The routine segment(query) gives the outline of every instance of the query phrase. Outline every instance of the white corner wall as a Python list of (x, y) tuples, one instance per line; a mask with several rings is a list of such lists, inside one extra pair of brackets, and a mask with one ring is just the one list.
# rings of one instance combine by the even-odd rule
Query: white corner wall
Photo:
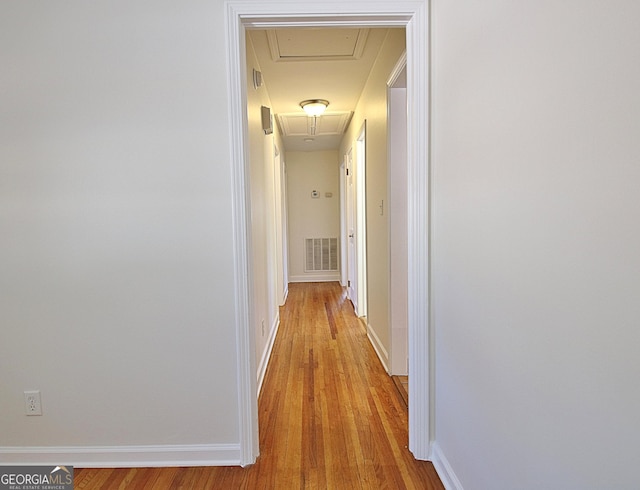
[(389, 198), (386, 207), (389, 217), (389, 229), (390, 271), (389, 275), (390, 289), (389, 313), (390, 323), (389, 375), (408, 375), (408, 369), (408, 209), (407, 128), (407, 99), (406, 88), (390, 88), (388, 92), (389, 106), (388, 116), (389, 132)]
[[(340, 238), (340, 199), (339, 190), (340, 164), (337, 151), (286, 152), (286, 157), (289, 241), (288, 245), (290, 282), (340, 281), (340, 271), (330, 272), (305, 272), (305, 238)], [(314, 190), (319, 194), (317, 198), (311, 197)], [(328, 192), (332, 197), (326, 197)]]
[(590, 2), (568, 0), (525, 2), (438, 0), (433, 2), (433, 252), (432, 276), (436, 347), (436, 449), (465, 490), (562, 488), (567, 489), (637, 489), (640, 427), (640, 329), (637, 322), (640, 317), (640, 159), (640, 63), (640, 3), (632, 1)]
[[(351, 146), (355, 147), (355, 141), (366, 120), (366, 217), (367, 239), (367, 312), (368, 334), (382, 362), (388, 371), (391, 334), (389, 319), (390, 289), (389, 284), (390, 277), (389, 218), (388, 210), (389, 198), (388, 159), (387, 82), (396, 64), (405, 51), (405, 28), (394, 28), (389, 30), (360, 98), (349, 126), (340, 146), (340, 155), (345, 155)], [(381, 203), (383, 211), (381, 215)]]
[[(4, 4), (0, 18), (0, 56), (2, 60), (0, 138), (0, 294), (0, 462), (41, 462), (82, 465), (239, 464), (238, 397), (235, 378), (236, 346), (233, 287), (232, 203), (225, 66), (223, 1), (177, 3), (170, 1), (113, 3), (108, 1), (47, 3), (26, 0)], [(24, 416), (23, 390), (41, 390), (43, 416)]]

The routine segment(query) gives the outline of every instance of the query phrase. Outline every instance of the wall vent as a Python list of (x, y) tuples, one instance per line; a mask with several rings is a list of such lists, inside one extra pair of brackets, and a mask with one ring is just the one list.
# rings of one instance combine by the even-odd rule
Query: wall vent
[(307, 238), (305, 241), (305, 272), (324, 271), (338, 271), (338, 238)]

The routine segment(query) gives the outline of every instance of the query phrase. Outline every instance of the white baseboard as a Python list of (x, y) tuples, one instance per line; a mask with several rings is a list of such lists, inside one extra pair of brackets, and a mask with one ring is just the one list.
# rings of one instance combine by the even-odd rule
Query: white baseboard
[(274, 322), (271, 327), (268, 339), (259, 364), (258, 369), (257, 392), (260, 393), (266, 372), (269, 360), (271, 356), (272, 351), (276, 336), (280, 323), (279, 313), (274, 320)]
[(389, 373), (389, 358), (388, 353), (377, 335), (372, 327), (367, 322), (367, 336), (373, 346), (375, 351), (383, 366), (386, 372)]
[(326, 274), (311, 274), (290, 276), (289, 281), (294, 283), (297, 282), (340, 282), (340, 273), (328, 273)]
[(73, 447), (69, 446), (59, 447), (0, 447), (0, 464), (9, 465), (64, 465), (87, 468), (144, 467), (199, 466), (240, 466), (240, 444), (196, 444), (194, 445), (160, 445), (138, 446), (113, 446)]
[(446, 490), (464, 490), (461, 484), (448, 461), (437, 442), (434, 442), (432, 446), (432, 462)]

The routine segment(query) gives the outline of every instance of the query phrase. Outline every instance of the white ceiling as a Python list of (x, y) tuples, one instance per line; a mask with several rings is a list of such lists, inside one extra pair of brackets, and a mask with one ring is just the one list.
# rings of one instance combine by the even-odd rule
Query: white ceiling
[[(284, 146), (287, 151), (310, 151), (337, 149), (343, 133), (347, 126), (388, 30), (383, 28), (362, 29), (346, 28), (296, 28), (272, 30), (250, 30), (249, 36), (258, 61), (263, 80), (271, 100), (273, 114), (283, 133)], [(299, 103), (307, 99), (326, 99), (330, 103), (325, 114), (317, 119), (315, 131), (311, 129), (314, 125), (312, 118), (307, 118)]]

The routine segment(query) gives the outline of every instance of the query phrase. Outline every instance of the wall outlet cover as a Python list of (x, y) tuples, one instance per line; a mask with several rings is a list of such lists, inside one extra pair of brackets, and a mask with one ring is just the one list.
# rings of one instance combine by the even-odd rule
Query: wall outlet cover
[(40, 390), (34, 390), (30, 391), (24, 391), (25, 409), (25, 414), (29, 416), (36, 416), (42, 415), (42, 411), (40, 394)]

